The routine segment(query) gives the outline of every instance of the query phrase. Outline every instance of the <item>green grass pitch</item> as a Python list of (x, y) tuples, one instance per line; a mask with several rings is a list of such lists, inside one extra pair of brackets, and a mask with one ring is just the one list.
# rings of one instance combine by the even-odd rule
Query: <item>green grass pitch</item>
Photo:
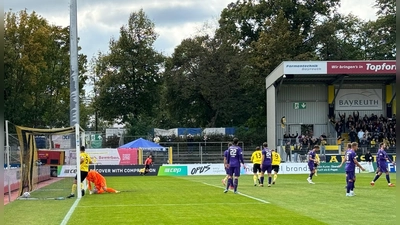
[[(254, 187), (252, 176), (246, 175), (241, 176), (239, 180), (239, 194), (235, 194), (231, 191), (223, 193), (224, 188), (221, 183), (222, 176), (158, 177), (154, 176), (126, 177), (106, 177), (108, 186), (123, 191), (117, 194), (107, 194), (85, 195), (79, 202), (73, 212), (69, 209), (74, 205), (75, 199), (55, 200), (17, 200), (4, 207), (4, 224), (63, 224), (93, 224), (100, 225), (119, 224), (138, 224), (159, 225), (178, 224), (193, 225), (226, 224), (232, 225), (237, 224), (305, 224), (309, 225), (318, 224), (330, 224), (334, 225), (351, 224), (355, 225), (374, 224), (396, 224), (396, 187), (388, 187), (384, 174), (377, 182), (373, 188), (369, 183), (375, 174), (357, 174), (357, 179), (354, 197), (345, 197), (345, 179), (344, 174), (321, 174), (314, 178), (315, 186), (306, 182), (307, 175), (279, 175), (276, 184), (271, 187)], [(63, 180), (31, 193), (31, 197), (39, 198), (65, 196), (69, 194), (73, 178), (67, 178)], [(391, 174), (392, 183), (396, 183), (396, 174)]]

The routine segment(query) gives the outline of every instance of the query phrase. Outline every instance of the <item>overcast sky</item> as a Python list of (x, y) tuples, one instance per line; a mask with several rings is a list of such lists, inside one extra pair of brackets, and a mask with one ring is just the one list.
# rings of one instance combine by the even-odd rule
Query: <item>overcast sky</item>
[[(108, 52), (108, 44), (111, 37), (118, 38), (119, 34), (119, 28), (127, 23), (130, 13), (138, 10), (142, 8), (149, 18), (155, 23), (156, 31), (159, 35), (158, 39), (155, 43), (155, 48), (166, 55), (173, 53), (175, 47), (180, 43), (182, 39), (193, 36), (206, 23), (215, 25), (222, 9), (226, 7), (233, 0), (78, 0), (78, 35), (80, 39), (79, 45), (82, 47), (82, 53), (87, 55), (89, 60), (99, 52)], [(29, 13), (33, 11), (45, 18), (52, 24), (63, 26), (69, 26), (69, 4), (70, 0), (4, 0), (4, 10), (8, 12), (11, 8), (14, 13), (27, 8)], [(376, 17), (376, 10), (373, 6), (375, 0), (342, 0), (342, 5), (339, 12), (346, 14), (352, 13), (365, 20), (374, 20)]]

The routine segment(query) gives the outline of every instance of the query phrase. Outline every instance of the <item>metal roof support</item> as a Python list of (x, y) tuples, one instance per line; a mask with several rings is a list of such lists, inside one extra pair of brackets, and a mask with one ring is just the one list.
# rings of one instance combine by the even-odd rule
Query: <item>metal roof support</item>
[(283, 81), (285, 77), (285, 75), (283, 75), (280, 79), (280, 81), (276, 88), (277, 89), (276, 94), (277, 95), (278, 95), (282, 85)]
[(396, 96), (396, 92), (395, 92), (392, 97), (390, 102), (391, 106)]
[(340, 90), (343, 84), (344, 80), (346, 76), (347, 75), (345, 75), (341, 77), (339, 87), (336, 92), (335, 91), (334, 97), (332, 102), (334, 103), (338, 93)]

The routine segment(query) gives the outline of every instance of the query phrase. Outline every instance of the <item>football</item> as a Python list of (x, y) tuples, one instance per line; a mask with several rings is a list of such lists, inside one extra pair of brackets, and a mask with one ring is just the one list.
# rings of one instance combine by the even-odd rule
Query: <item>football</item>
[(27, 198), (31, 197), (30, 196), (30, 193), (28, 192), (24, 192), (22, 196), (22, 197)]

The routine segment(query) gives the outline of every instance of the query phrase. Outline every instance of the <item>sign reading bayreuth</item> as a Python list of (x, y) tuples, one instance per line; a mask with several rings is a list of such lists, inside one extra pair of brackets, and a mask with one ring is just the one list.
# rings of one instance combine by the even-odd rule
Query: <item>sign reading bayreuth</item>
[(335, 109), (338, 110), (382, 110), (382, 89), (340, 89), (335, 100)]

